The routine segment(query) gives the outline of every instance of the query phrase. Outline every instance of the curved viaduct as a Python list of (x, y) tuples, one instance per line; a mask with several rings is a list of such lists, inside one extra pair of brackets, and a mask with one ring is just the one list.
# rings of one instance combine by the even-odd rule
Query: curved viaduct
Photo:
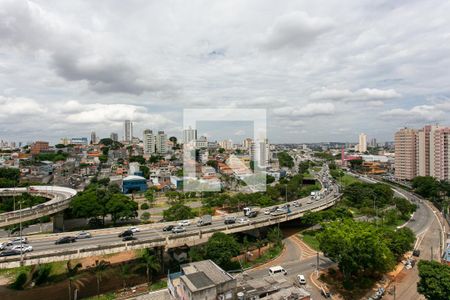
[[(45, 216), (54, 215), (59, 213), (68, 208), (71, 200), (77, 193), (77, 191), (70, 188), (55, 186), (29, 186), (31, 187), (15, 188), (0, 188), (0, 196), (17, 196), (24, 193), (28, 193), (38, 196), (40, 196), (51, 199), (50, 200), (42, 204), (37, 205), (30, 208), (25, 208), (0, 214), (0, 228), (3, 227), (16, 224), (27, 221), (33, 220)], [(60, 221), (62, 222), (62, 217)]]

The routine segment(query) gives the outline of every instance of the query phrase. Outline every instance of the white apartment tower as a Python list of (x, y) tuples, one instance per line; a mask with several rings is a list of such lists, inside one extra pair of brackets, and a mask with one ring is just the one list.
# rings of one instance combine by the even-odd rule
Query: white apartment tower
[(155, 137), (155, 144), (156, 152), (159, 154), (166, 154), (167, 152), (167, 140), (168, 142), (167, 134), (164, 133), (164, 131), (158, 131), (158, 133)]
[(363, 153), (367, 151), (367, 135), (365, 133), (361, 133), (359, 136), (358, 152)]
[(189, 125), (189, 127), (188, 129), (184, 129), (183, 134), (183, 143), (186, 144), (192, 141), (198, 140), (197, 139), (197, 131), (196, 129), (192, 129)]
[(155, 144), (156, 146), (155, 137), (152, 131), (153, 130), (147, 129), (143, 132), (144, 154), (151, 155), (155, 153), (156, 149)]
[(133, 137), (133, 123), (129, 120), (125, 120), (124, 123), (124, 141), (127, 142), (131, 142)]

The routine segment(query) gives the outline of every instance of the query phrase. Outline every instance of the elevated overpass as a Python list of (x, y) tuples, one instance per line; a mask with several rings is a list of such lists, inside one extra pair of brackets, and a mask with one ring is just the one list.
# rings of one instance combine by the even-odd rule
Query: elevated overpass
[[(292, 211), (287, 214), (276, 216), (266, 215), (261, 211), (257, 217), (244, 224), (234, 224), (224, 225), (224, 217), (214, 217), (212, 225), (201, 227), (195, 226), (195, 220), (191, 220), (194, 225), (188, 226), (186, 233), (176, 234), (162, 231), (163, 227), (175, 222), (159, 223), (139, 226), (141, 232), (134, 234), (138, 239), (134, 241), (124, 242), (117, 235), (126, 228), (103, 229), (89, 232), (93, 233), (93, 238), (80, 240), (72, 244), (54, 245), (55, 240), (62, 236), (70, 235), (70, 233), (51, 234), (44, 237), (29, 237), (30, 243), (35, 250), (29, 253), (25, 253), (23, 257), (23, 265), (30, 265), (83, 258), (93, 256), (104, 255), (145, 248), (163, 248), (168, 249), (186, 245), (193, 246), (204, 243), (216, 232), (223, 232), (228, 234), (248, 231), (300, 218), (308, 211), (317, 211), (332, 207), (342, 196), (335, 191), (329, 193), (325, 198), (299, 207), (293, 207), (290, 201)], [(0, 258), (0, 269), (17, 267), (21, 265), (19, 256)], [(309, 201), (309, 197), (298, 200), (304, 202)], [(243, 216), (241, 212), (238, 216)]]
[[(77, 193), (77, 191), (71, 188), (55, 186), (29, 186), (31, 187), (13, 188), (0, 188), (0, 196), (18, 196), (24, 193), (29, 193), (33, 195), (49, 198), (49, 201), (29, 208), (24, 208), (10, 212), (2, 213), (0, 215), (0, 228), (11, 225), (40, 218), (46, 216), (57, 214), (68, 208), (71, 200)], [(62, 216), (59, 217), (60, 221), (62, 222)]]

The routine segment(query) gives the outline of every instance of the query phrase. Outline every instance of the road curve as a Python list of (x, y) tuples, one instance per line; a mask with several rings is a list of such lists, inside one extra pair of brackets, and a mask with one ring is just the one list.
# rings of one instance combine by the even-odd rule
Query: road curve
[(0, 188), (0, 196), (15, 196), (27, 192), (32, 194), (49, 198), (50, 200), (42, 204), (37, 205), (30, 208), (25, 208), (0, 214), (0, 227), (3, 227), (16, 224), (22, 221), (22, 222), (36, 219), (45, 216), (54, 214), (68, 208), (70, 201), (77, 193), (77, 191), (71, 188), (55, 186), (29, 186), (31, 187), (15, 188)]

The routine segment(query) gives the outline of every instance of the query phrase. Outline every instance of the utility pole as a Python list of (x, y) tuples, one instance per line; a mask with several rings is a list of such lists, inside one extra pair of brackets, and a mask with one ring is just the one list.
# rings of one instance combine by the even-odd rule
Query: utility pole
[(430, 259), (432, 262), (433, 258), (433, 246), (431, 246), (431, 250), (430, 257), (431, 255)]
[(394, 287), (393, 294), (394, 300), (396, 300), (396, 286), (394, 282)]
[(317, 275), (319, 271), (319, 252), (317, 252), (316, 255), (317, 256), (316, 269)]
[(20, 198), (19, 203), (19, 227), (20, 245), (20, 266), (23, 266), (23, 249), (22, 232), (22, 222), (21, 218), (22, 214), (22, 202)]

